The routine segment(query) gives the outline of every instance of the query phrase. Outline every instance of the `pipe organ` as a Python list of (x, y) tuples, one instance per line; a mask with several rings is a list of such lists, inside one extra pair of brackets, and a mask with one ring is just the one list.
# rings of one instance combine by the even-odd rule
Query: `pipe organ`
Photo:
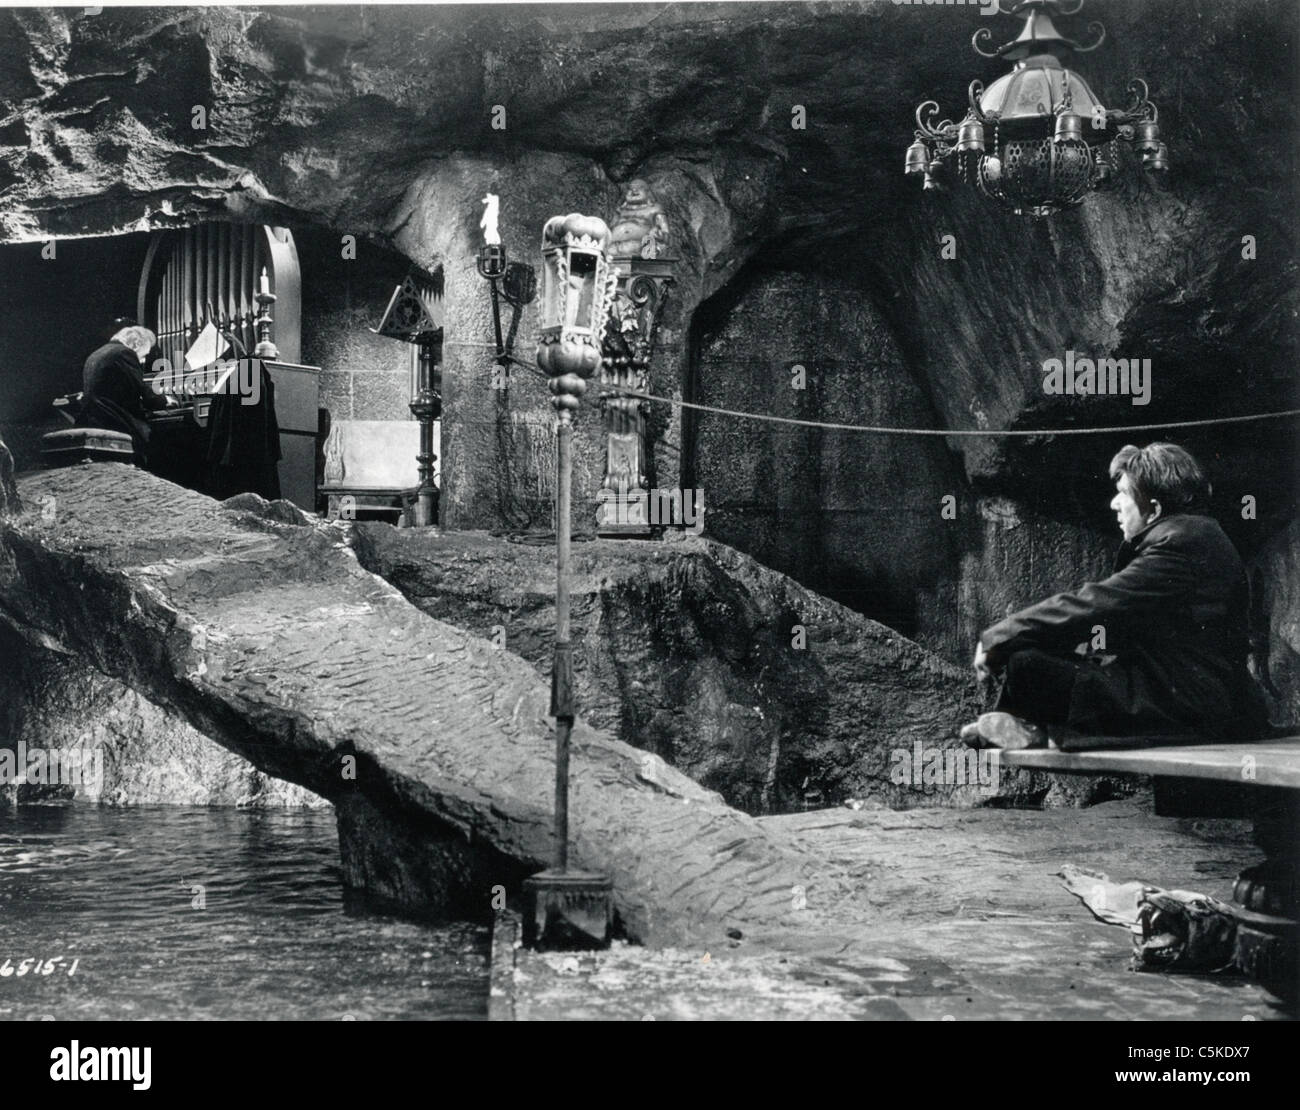
[[(153, 470), (192, 488), (205, 489), (204, 464), (209, 450), (208, 419), (216, 379), (209, 368), (187, 366), (184, 357), (209, 322), (230, 342), (224, 359), (254, 358), (258, 342), (258, 322), (273, 301), (275, 359), (262, 359), (272, 383), (280, 449), (279, 473), (282, 496), (310, 511), (315, 511), (319, 368), (301, 365), (301, 281), (296, 247), (290, 229), (263, 225), (213, 222), (155, 232), (149, 246), (137, 292), (137, 321), (157, 334), (160, 354), (166, 362), (158, 389), (176, 394), (180, 405), (151, 414)], [(264, 273), (269, 297), (258, 303)]]
[(137, 302), (137, 320), (157, 333), (163, 357), (175, 368), (182, 368), (185, 353), (209, 321), (224, 333), (238, 339), (245, 352), (251, 354), (257, 342), (255, 322), (259, 312), (256, 299), (263, 270), (267, 271), (269, 288), (276, 295), (275, 338), (281, 360), (296, 364), (300, 357), (301, 282), (296, 250), (290, 230), (262, 225), (209, 223), (155, 233), (149, 248), (139, 286)]

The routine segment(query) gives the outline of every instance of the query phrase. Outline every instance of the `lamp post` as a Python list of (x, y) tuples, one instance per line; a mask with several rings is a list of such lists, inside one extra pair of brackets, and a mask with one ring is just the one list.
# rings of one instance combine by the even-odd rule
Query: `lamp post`
[(553, 867), (524, 881), (524, 942), (533, 947), (606, 947), (612, 922), (611, 880), (605, 875), (568, 869), (568, 793), (570, 737), (575, 715), (569, 600), (571, 537), (572, 420), (591, 377), (601, 364), (601, 343), (617, 277), (607, 252), (610, 232), (603, 220), (574, 213), (550, 219), (543, 228), (542, 319), (536, 356), (538, 367), (547, 375), (557, 420), (557, 468), (556, 499), (557, 545), (556, 627), (550, 712), (556, 718), (556, 756)]

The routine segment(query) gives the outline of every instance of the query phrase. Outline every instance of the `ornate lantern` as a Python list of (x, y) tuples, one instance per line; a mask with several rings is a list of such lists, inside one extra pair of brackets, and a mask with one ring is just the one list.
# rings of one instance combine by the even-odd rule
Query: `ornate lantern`
[(601, 364), (601, 338), (617, 278), (606, 252), (610, 231), (602, 219), (573, 213), (563, 217), (554, 217), (544, 226), (542, 247), (543, 259), (541, 322), (537, 352), (537, 366), (550, 377), (553, 402), (563, 426), (568, 424), (586, 389), (586, 382)]
[(1053, 15), (1073, 15), (1082, 9), (1083, 0), (1066, 9), (1062, 0), (1023, 0), (1002, 12), (1026, 17), (1020, 36), (992, 52), (980, 46), (992, 36), (986, 27), (976, 32), (971, 42), (978, 55), (1015, 62), (1014, 69), (987, 88), (975, 80), (968, 89), (969, 112), (959, 125), (949, 120), (933, 122), (940, 109), (937, 101), (924, 101), (915, 112), (918, 129), (906, 155), (905, 174), (924, 174), (925, 189), (933, 189), (953, 164), (960, 180), (1019, 214), (1048, 215), (1081, 202), (1090, 191), (1107, 186), (1120, 166), (1119, 144), (1131, 145), (1149, 171), (1168, 169), (1167, 148), (1161, 143), (1157, 109), (1150, 101), (1146, 84), (1138, 78), (1129, 85), (1131, 103), (1124, 109), (1106, 109), (1082, 77), (1062, 64), (1070, 54), (1094, 51), (1105, 38), (1105, 28), (1095, 20), (1088, 27), (1098, 38), (1086, 47), (1063, 36), (1054, 25)]

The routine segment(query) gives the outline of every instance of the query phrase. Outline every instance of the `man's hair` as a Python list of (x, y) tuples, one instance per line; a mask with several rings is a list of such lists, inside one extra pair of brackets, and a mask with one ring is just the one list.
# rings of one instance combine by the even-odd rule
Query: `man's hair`
[(1180, 446), (1169, 443), (1154, 443), (1142, 448), (1127, 444), (1112, 459), (1109, 468), (1110, 479), (1117, 481), (1121, 475), (1128, 475), (1138, 506), (1144, 513), (1149, 512), (1153, 501), (1159, 502), (1165, 514), (1200, 509), (1206, 507), (1211, 494), (1211, 485), (1199, 464), (1192, 455)]
[(112, 336), (112, 341), (121, 343), (136, 350), (142, 347), (147, 351), (155, 346), (157, 341), (154, 333), (150, 330), (141, 326), (129, 326), (121, 329)]

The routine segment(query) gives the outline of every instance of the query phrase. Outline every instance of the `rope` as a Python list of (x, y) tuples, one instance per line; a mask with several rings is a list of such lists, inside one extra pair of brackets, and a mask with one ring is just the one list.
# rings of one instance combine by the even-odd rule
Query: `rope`
[(722, 415), (813, 428), (865, 432), (886, 435), (905, 435), (951, 437), (1032, 437), (1070, 435), (1111, 434), (1240, 423), (1300, 416), (1300, 408), (1278, 412), (1171, 422), (1100, 427), (1015, 430), (924, 429), (831, 423), (732, 410), (622, 389), (600, 390), (604, 394), (614, 394)]
[[(724, 416), (817, 429), (862, 432), (884, 435), (984, 438), (1117, 434), (1139, 431), (1155, 431), (1234, 424), (1300, 417), (1300, 408), (1275, 412), (1157, 423), (1077, 428), (991, 430), (975, 429), (956, 429), (950, 430), (894, 427), (826, 422), (734, 410), (650, 394), (625, 388), (601, 387), (595, 391), (602, 396), (621, 396)], [(548, 377), (537, 368), (514, 357), (507, 355), (511, 363), (544, 380)], [(493, 344), (460, 341), (444, 345), (496, 350)]]

